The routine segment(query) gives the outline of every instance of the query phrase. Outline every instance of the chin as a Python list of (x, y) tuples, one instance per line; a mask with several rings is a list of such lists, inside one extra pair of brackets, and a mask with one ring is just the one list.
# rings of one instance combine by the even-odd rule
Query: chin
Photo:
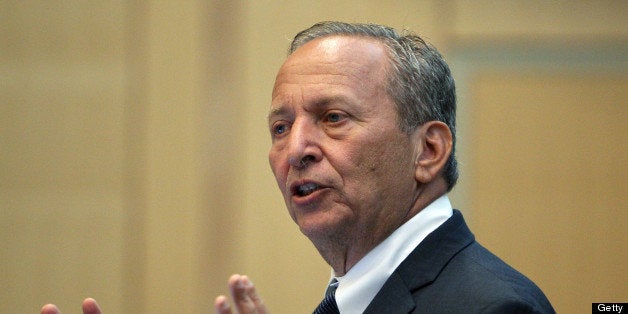
[(301, 232), (306, 236), (311, 239), (324, 237), (328, 237), (334, 234), (336, 234), (342, 224), (337, 217), (330, 217), (330, 215), (318, 213), (318, 215), (307, 215), (306, 217), (302, 217), (298, 218), (297, 223), (299, 226)]

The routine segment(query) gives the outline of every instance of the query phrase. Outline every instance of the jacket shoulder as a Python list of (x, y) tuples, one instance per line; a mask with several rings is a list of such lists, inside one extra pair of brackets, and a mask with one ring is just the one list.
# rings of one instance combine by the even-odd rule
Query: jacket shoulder
[(438, 312), (467, 313), (554, 313), (552, 306), (538, 286), (525, 276), (501, 260), (478, 243), (474, 242), (462, 250), (451, 259), (432, 283), (414, 291), (412, 295), (417, 305), (417, 310), (431, 307)]

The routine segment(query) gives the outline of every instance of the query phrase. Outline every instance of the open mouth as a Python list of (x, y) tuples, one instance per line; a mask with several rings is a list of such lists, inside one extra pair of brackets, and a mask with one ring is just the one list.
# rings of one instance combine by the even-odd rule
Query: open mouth
[(320, 188), (318, 184), (311, 182), (299, 185), (297, 185), (293, 190), (293, 194), (300, 197), (303, 197), (311, 194)]

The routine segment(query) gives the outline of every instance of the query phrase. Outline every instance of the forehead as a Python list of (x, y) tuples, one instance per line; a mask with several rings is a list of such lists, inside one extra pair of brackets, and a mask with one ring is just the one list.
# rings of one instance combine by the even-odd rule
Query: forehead
[(301, 89), (305, 84), (313, 88), (317, 86), (324, 89), (330, 87), (325, 85), (332, 85), (364, 90), (365, 93), (385, 86), (388, 63), (388, 58), (384, 45), (376, 39), (366, 37), (346, 36), (329, 36), (310, 41), (300, 47), (290, 55), (279, 70), (273, 91), (273, 99), (285, 90), (287, 86), (299, 85)]

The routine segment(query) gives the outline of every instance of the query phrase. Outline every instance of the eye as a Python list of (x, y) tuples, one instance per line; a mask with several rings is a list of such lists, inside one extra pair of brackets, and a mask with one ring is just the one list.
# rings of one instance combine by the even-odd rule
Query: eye
[(334, 111), (332, 111), (325, 114), (324, 119), (325, 122), (333, 123), (337, 123), (342, 121), (342, 120), (346, 118), (346, 115), (340, 112)]
[(279, 121), (275, 123), (274, 123), (271, 129), (272, 135), (275, 136), (281, 135), (288, 131), (289, 130), (289, 126), (288, 124), (284, 122)]

